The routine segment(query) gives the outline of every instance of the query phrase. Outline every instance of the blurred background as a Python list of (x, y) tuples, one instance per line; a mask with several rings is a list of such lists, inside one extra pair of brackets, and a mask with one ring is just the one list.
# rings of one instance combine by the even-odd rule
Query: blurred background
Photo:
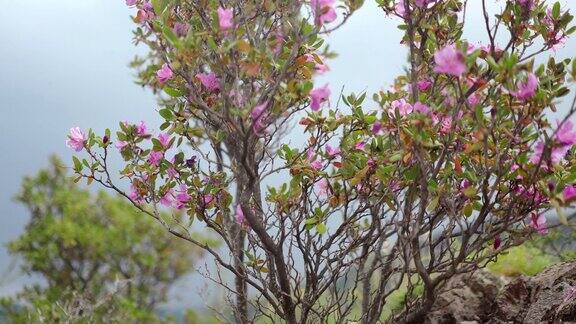
[[(0, 50), (0, 188), (0, 296), (9, 296), (21, 290), (25, 284), (41, 282), (41, 278), (27, 275), (19, 271), (18, 260), (7, 252), (6, 243), (20, 237), (30, 216), (28, 210), (13, 199), (20, 190), (23, 176), (34, 174), (49, 165), (49, 155), (55, 154), (61, 157), (64, 164), (69, 166), (72, 153), (65, 145), (66, 136), (70, 127), (92, 128), (101, 133), (107, 126), (114, 131), (120, 121), (145, 121), (156, 129), (158, 125), (156, 100), (151, 93), (133, 83), (133, 73), (127, 65), (135, 55), (145, 53), (146, 48), (136, 48), (132, 43), (132, 10), (121, 0), (0, 0), (0, 26), (2, 44)], [(369, 95), (373, 92), (389, 87), (395, 76), (403, 71), (405, 64), (405, 52), (400, 43), (400, 34), (396, 28), (398, 21), (384, 16), (375, 6), (374, 1), (368, 0), (363, 8), (352, 18), (347, 26), (329, 36), (329, 45), (340, 55), (329, 63), (331, 71), (319, 80), (319, 84), (330, 83), (334, 96), (331, 102), (336, 103), (338, 94), (343, 87), (345, 93), (367, 91)], [(174, 309), (203, 305), (196, 297), (198, 290), (209, 289), (198, 283), (203, 278), (190, 274), (181, 279), (178, 292), (171, 292), (166, 308)], [(467, 31), (471, 44), (483, 39), (483, 23), (472, 3), (468, 12), (471, 20)], [(572, 38), (564, 47), (551, 54), (561, 57), (576, 55), (576, 43)], [(499, 8), (499, 0), (489, 0), (492, 9)], [(575, 6), (566, 0), (564, 6)]]

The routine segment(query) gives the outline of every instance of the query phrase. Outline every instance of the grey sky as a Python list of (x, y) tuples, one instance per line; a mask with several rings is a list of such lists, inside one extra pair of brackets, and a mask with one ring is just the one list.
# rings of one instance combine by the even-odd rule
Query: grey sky
[[(26, 211), (12, 201), (23, 176), (33, 174), (47, 163), (47, 157), (54, 152), (70, 162), (71, 152), (64, 145), (68, 129), (73, 126), (90, 127), (100, 131), (107, 127), (115, 129), (119, 121), (126, 120), (137, 121), (143, 119), (156, 126), (158, 120), (155, 112), (156, 106), (153, 97), (133, 83), (132, 71), (126, 65), (138, 51), (131, 43), (131, 29), (133, 25), (129, 17), (131, 10), (125, 7), (123, 0), (0, 0), (0, 29), (2, 34), (0, 52), (0, 145), (2, 157), (0, 163), (0, 245), (19, 236), (27, 219)], [(396, 75), (402, 71), (405, 61), (405, 51), (400, 44), (400, 35), (396, 28), (398, 21), (386, 17), (377, 9), (372, 0), (366, 0), (366, 5), (353, 17), (348, 25), (330, 36), (331, 47), (341, 55), (330, 63), (331, 72), (319, 79), (318, 84), (329, 82), (335, 95), (345, 83), (345, 92), (367, 90), (369, 94), (382, 88), (388, 88)], [(471, 39), (480, 39), (484, 31), (477, 10), (468, 10), (473, 23), (467, 33)], [(19, 288), (25, 279), (20, 279), (0, 286), (0, 295), (12, 292)], [(576, 48), (574, 41), (570, 41), (567, 46), (558, 52), (558, 56), (573, 56)], [(0, 274), (6, 269), (9, 259), (3, 245), (0, 249)], [(498, 6), (497, 0), (489, 0), (491, 7)]]

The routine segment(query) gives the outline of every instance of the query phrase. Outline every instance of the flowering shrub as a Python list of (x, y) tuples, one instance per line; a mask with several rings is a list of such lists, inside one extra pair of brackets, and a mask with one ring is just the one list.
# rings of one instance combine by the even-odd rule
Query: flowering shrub
[[(332, 57), (321, 36), (344, 25), (361, 4), (362, 0), (263, 1), (210, 1), (126, 1), (135, 11), (135, 41), (150, 46), (150, 56), (135, 61), (141, 84), (163, 93), (159, 113), (164, 121), (158, 136), (148, 132), (145, 124), (120, 123), (115, 144), (127, 164), (120, 173), (131, 189), (127, 191), (113, 182), (107, 161), (113, 141), (109, 130), (103, 136), (72, 129), (68, 146), (85, 150), (87, 159), (73, 159), (77, 174), (119, 192), (147, 214), (161, 221), (170, 233), (206, 249), (221, 267), (234, 275), (234, 285), (215, 275), (235, 300), (231, 306), (237, 323), (246, 323), (256, 318), (282, 319), (289, 323), (350, 319), (371, 324), (380, 318), (388, 297), (400, 288), (407, 289), (405, 308), (393, 316), (404, 322), (421, 322), (450, 277), (483, 267), (503, 250), (547, 231), (546, 211), (567, 206), (573, 201), (576, 170), (570, 150), (576, 142), (576, 134), (569, 119), (576, 110), (574, 102), (563, 119), (551, 123), (545, 116), (569, 90), (567, 86), (576, 76), (576, 65), (569, 59), (536, 65), (533, 59), (561, 45), (576, 28), (568, 26), (573, 17), (557, 3), (550, 5), (540, 0), (502, 0), (501, 12), (492, 17), (482, 0), (487, 42), (476, 46), (463, 39), (465, 0), (376, 0), (384, 14), (400, 20), (404, 36), (402, 42), (409, 50), (409, 69), (395, 80), (394, 89), (373, 94), (373, 103), (366, 103), (366, 94), (342, 95), (343, 109), (332, 106), (330, 86), (314, 84), (313, 75), (329, 71), (327, 59)], [(188, 233), (194, 221), (219, 235), (228, 249), (217, 252)], [(161, 205), (186, 210), (189, 220), (174, 224), (160, 217)], [(285, 137), (298, 119), (297, 132), (307, 140), (301, 148), (287, 145)], [(496, 43), (497, 35), (507, 30), (509, 37), (503, 47)], [(272, 175), (283, 175), (287, 183), (280, 184), (270, 181)]]

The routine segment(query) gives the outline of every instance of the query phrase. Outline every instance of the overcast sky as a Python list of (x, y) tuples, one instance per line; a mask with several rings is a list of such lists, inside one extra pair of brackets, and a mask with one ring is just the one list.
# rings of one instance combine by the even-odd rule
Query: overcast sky
[[(20, 235), (27, 220), (26, 211), (12, 200), (19, 187), (22, 177), (32, 174), (46, 165), (48, 156), (53, 153), (60, 155), (66, 162), (70, 161), (71, 153), (64, 143), (69, 128), (73, 126), (90, 127), (100, 131), (107, 127), (114, 129), (120, 120), (145, 120), (154, 125), (158, 125), (154, 97), (133, 83), (133, 75), (127, 64), (138, 51), (131, 43), (131, 30), (133, 24), (129, 17), (131, 10), (126, 7), (123, 0), (0, 0), (0, 30), (2, 35), (0, 49), (0, 198), (0, 244), (4, 244)], [(346, 84), (345, 92), (366, 90), (370, 93), (390, 86), (394, 77), (403, 71), (406, 51), (399, 45), (400, 35), (396, 28), (398, 21), (384, 16), (370, 0), (366, 0), (366, 5), (352, 18), (347, 26), (332, 34), (329, 41), (332, 47), (340, 56), (329, 63), (332, 71), (320, 79), (319, 83), (329, 82), (335, 94)], [(472, 22), (467, 32), (469, 39), (479, 40), (483, 32), (479, 11), (475, 4), (469, 10)], [(0, 295), (17, 291), (25, 280), (21, 278), (7, 283), (0, 280)], [(10, 260), (3, 245), (0, 249), (0, 278)], [(576, 48), (574, 40), (555, 55), (561, 56), (573, 56)], [(499, 1), (489, 0), (491, 7), (497, 6)]]

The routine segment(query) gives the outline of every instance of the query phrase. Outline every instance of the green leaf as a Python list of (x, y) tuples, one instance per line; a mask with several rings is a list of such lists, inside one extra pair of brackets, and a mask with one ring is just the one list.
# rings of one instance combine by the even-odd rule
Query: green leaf
[(552, 14), (553, 18), (558, 19), (560, 15), (560, 12), (561, 6), (559, 2), (556, 2), (554, 5), (552, 10)]
[(316, 226), (316, 230), (318, 233), (322, 235), (326, 233), (327, 229), (326, 225), (323, 223), (318, 223)]
[(74, 169), (76, 172), (80, 172), (82, 169), (82, 164), (80, 160), (75, 156), (73, 156)]

